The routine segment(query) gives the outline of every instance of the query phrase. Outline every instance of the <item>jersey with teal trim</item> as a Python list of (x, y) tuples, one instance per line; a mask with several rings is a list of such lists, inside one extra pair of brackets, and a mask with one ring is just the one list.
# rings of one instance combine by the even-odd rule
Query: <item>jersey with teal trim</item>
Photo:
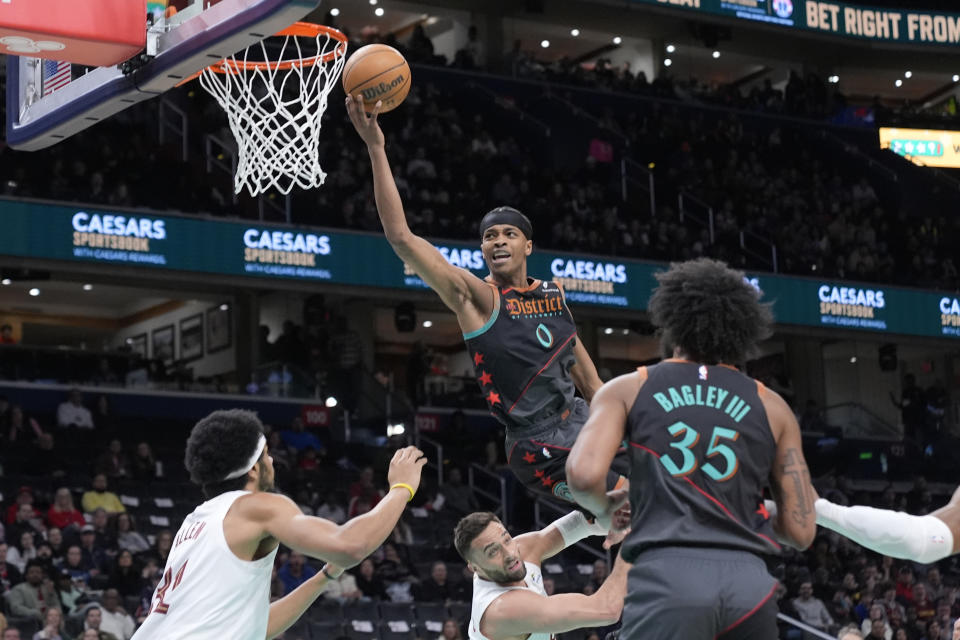
[(576, 327), (565, 301), (562, 289), (556, 282), (529, 279), (530, 285), (524, 289), (498, 288), (494, 311), (485, 326), (478, 330), (464, 335), (465, 342), (474, 362), (478, 383), (492, 413), (508, 428), (525, 429), (571, 410), (575, 388), (569, 372), (575, 361), (573, 350), (576, 338)]
[(774, 541), (771, 521), (763, 506), (762, 489), (767, 485), (776, 454), (776, 445), (761, 398), (764, 388), (755, 380), (730, 367), (669, 360), (645, 369), (647, 377), (627, 417), (630, 460), (630, 495), (633, 528), (623, 544), (623, 557), (633, 563), (644, 550), (660, 546), (712, 547), (746, 551), (763, 557), (778, 553), (781, 547)]

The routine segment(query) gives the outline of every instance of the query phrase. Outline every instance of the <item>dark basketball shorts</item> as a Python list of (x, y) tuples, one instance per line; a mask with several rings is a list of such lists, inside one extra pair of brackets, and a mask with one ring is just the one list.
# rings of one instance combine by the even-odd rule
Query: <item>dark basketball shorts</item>
[[(508, 433), (505, 443), (508, 463), (517, 478), (534, 493), (546, 494), (574, 504), (566, 479), (565, 468), (567, 457), (589, 415), (589, 408), (584, 399), (577, 397), (568, 416), (558, 416), (556, 426), (537, 431), (529, 437), (513, 437)], [(628, 477), (630, 467), (627, 451), (622, 448), (615, 458), (607, 478), (607, 489), (611, 490), (617, 487), (623, 477)]]
[(750, 553), (724, 549), (661, 547), (640, 553), (629, 573), (620, 640), (771, 640), (778, 637), (776, 599), (774, 595), (777, 582), (768, 572), (763, 560)]

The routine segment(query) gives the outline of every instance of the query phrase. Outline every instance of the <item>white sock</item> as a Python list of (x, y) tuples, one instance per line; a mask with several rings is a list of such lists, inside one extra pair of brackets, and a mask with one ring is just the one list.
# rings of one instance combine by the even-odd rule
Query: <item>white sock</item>
[(928, 564), (945, 558), (953, 553), (953, 535), (946, 523), (932, 515), (920, 516), (910, 515), (905, 513), (862, 506), (841, 506), (820, 498), (815, 503), (817, 523), (839, 533), (863, 546), (887, 556)]

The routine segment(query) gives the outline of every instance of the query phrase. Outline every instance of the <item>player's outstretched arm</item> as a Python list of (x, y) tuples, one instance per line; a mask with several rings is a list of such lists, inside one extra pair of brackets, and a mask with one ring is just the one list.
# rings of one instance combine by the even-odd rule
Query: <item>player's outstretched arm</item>
[(403, 205), (386, 156), (384, 136), (377, 122), (380, 105), (379, 101), (370, 116), (366, 115), (361, 98), (347, 96), (346, 101), (347, 110), (352, 123), (366, 144), (371, 161), (377, 210), (387, 239), (397, 255), (413, 269), (441, 298), (450, 309), (458, 313), (467, 305), (474, 306), (485, 315), (481, 324), (493, 310), (494, 298), (490, 287), (467, 270), (452, 266), (431, 243), (412, 233), (406, 221)]
[(534, 633), (561, 633), (581, 628), (605, 626), (615, 623), (619, 618), (622, 611), (630, 565), (618, 557), (611, 574), (594, 594), (589, 596), (574, 593), (553, 595), (546, 597), (527, 590), (512, 590), (495, 600), (487, 609), (481, 621), (481, 632), (492, 640)]
[(604, 536), (608, 534), (608, 529), (595, 522), (591, 523), (581, 511), (574, 511), (560, 518), (541, 530), (520, 535), (516, 539), (520, 549), (522, 558), (526, 561), (538, 563), (555, 555), (567, 547), (587, 537), (597, 535)]
[(775, 391), (764, 389), (761, 396), (773, 433), (778, 434), (776, 455), (771, 472), (771, 486), (778, 511), (773, 520), (773, 528), (779, 540), (801, 550), (806, 549), (813, 541), (816, 531), (816, 519), (814, 507), (816, 496), (802, 449), (802, 441), (799, 426), (793, 413), (784, 400)]
[(307, 580), (290, 593), (270, 604), (266, 638), (269, 640), (281, 634), (296, 622), (322, 593), (330, 581), (330, 577), (337, 578), (343, 573), (343, 569), (328, 563), (323, 570)]
[(614, 512), (623, 504), (621, 492), (607, 492), (606, 479), (613, 460), (625, 436), (627, 420), (629, 409), (643, 383), (643, 378), (637, 373), (622, 375), (605, 384), (594, 397), (591, 403), (590, 416), (579, 434), (566, 462), (567, 481), (573, 497), (576, 502), (597, 516), (598, 523), (610, 529)]
[[(388, 477), (391, 489), (374, 509), (339, 526), (325, 519), (304, 515), (293, 501), (286, 497), (273, 494), (257, 494), (244, 499), (247, 503), (247, 517), (260, 527), (262, 532), (277, 539), (287, 546), (306, 555), (324, 560), (345, 568), (355, 566), (382, 544), (393, 530), (406, 505), (419, 485), (422, 468), (427, 459), (416, 446), (397, 450), (391, 462)], [(409, 485), (409, 489), (399, 485)]]

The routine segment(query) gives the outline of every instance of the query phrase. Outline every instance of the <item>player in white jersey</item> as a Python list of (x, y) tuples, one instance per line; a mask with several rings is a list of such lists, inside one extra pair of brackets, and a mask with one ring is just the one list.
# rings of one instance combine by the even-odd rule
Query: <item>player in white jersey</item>
[(581, 628), (606, 626), (617, 622), (622, 611), (629, 565), (618, 557), (612, 572), (594, 594), (589, 596), (577, 593), (546, 595), (540, 567), (542, 561), (558, 553), (568, 546), (590, 535), (607, 535), (607, 530), (588, 522), (582, 512), (569, 513), (541, 531), (529, 533), (513, 538), (494, 514), (486, 512), (476, 512), (461, 519), (454, 532), (454, 543), (458, 551), (474, 572), (472, 611), (469, 629), (469, 640), (550, 640), (554, 634)]
[[(133, 637), (137, 640), (263, 640), (278, 635), (292, 625), (318, 596), (329, 579), (335, 579), (345, 568), (358, 564), (387, 538), (418, 487), (425, 457), (413, 446), (395, 452), (387, 477), (392, 488), (372, 511), (340, 525), (320, 518), (305, 516), (291, 499), (273, 492), (274, 471), (261, 424), (253, 412), (238, 410), (213, 412), (195, 425), (187, 442), (185, 463), (193, 481), (201, 486), (207, 500), (186, 517), (175, 538), (161, 580), (153, 596), (149, 615)], [(269, 592), (274, 558), (280, 543), (304, 554), (327, 561), (322, 571), (280, 600), (270, 603)]]

